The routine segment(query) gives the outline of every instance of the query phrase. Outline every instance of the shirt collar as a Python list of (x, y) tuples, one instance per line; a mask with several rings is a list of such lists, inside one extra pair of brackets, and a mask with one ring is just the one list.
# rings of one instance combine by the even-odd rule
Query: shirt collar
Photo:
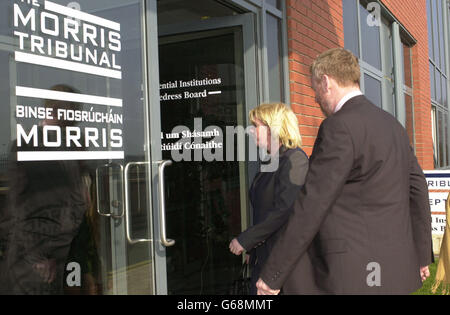
[(361, 91), (359, 90), (355, 91), (350, 92), (343, 97), (339, 102), (336, 107), (334, 113), (338, 112), (346, 102), (353, 98), (357, 96), (363, 95)]

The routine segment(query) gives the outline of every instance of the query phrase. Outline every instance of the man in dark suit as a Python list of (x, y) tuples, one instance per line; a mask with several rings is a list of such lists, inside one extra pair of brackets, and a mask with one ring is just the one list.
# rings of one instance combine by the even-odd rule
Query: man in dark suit
[(311, 67), (313, 89), (316, 95), (316, 100), (327, 117), (321, 124), (310, 160), (310, 168), (304, 185), (293, 207), (293, 211), (283, 232), (275, 245), (263, 269), (257, 285), (259, 294), (277, 294), (288, 279), (292, 282), (292, 271), (310, 246), (314, 253), (312, 260), (316, 284), (323, 292), (331, 294), (405, 294), (414, 292), (429, 275), (428, 265), (431, 261), (431, 219), (427, 186), (424, 175), (410, 146), (406, 131), (394, 117), (374, 105), (363, 96), (359, 89), (360, 71), (357, 58), (345, 49), (337, 48), (325, 52), (316, 59)]

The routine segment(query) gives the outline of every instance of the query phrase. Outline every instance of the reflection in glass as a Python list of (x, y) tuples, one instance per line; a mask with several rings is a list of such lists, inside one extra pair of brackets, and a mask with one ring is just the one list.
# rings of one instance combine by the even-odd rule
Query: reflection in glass
[(433, 0), (426, 0), (427, 8), (427, 16), (428, 36), (428, 43), (429, 53), (430, 59), (435, 60), (434, 56), (433, 39), (433, 33), (432, 20), (433, 22), (431, 7), (431, 1)]
[(445, 166), (449, 166), (450, 165), (449, 146), (447, 139), (448, 139), (448, 114), (446, 111), (444, 114), (444, 133), (446, 141), (445, 142), (445, 151), (446, 153)]
[(448, 106), (447, 101), (447, 77), (446, 79), (443, 75), (442, 77), (442, 105), (446, 107)]
[(438, 22), (440, 18), (439, 15), (437, 2), (440, 2), (440, 0), (431, 0), (432, 4), (433, 20), (432, 19), (433, 29), (433, 39), (434, 59), (431, 60), (433, 60), (438, 68), (441, 66), (440, 63), (441, 59), (440, 56), (439, 43), (440, 39), (439, 28), (439, 22)]
[(381, 57), (380, 34), (380, 27), (375, 25), (371, 26), (367, 22), (368, 17), (370, 15), (366, 8), (364, 8), (360, 3), (360, 26), (361, 30), (362, 52), (362, 59), (377, 69), (381, 70)]
[(436, 107), (433, 105), (432, 104), (431, 117), (432, 132), (433, 146), (433, 152), (434, 166), (435, 168), (439, 167), (438, 162), (438, 155), (437, 130), (436, 122), (437, 118), (437, 114)]
[(357, 6), (355, 0), (343, 0), (343, 12), (344, 30), (344, 34), (345, 48), (353, 52), (355, 56), (359, 57), (359, 42), (358, 25)]
[(282, 98), (281, 75), (281, 71), (280, 64), (281, 66), (280, 53), (280, 47), (274, 43), (280, 43), (279, 39), (280, 33), (279, 20), (267, 13), (267, 51), (268, 57), (269, 79), (269, 98), (270, 102), (283, 102)]
[(441, 81), (441, 73), (436, 68), (435, 75), (435, 80), (436, 92), (436, 96), (435, 100), (440, 104), (442, 104), (442, 93), (441, 86), (442, 88)]
[(442, 2), (438, 1), (437, 5), (438, 9), (438, 19), (439, 37), (439, 41), (440, 61), (440, 68), (442, 73), (446, 75), (446, 63), (445, 59), (444, 38), (444, 20), (443, 22), (444, 16), (442, 10)]
[(281, 1), (283, 0), (265, 0), (266, 4), (269, 4), (279, 9), (281, 9)]
[(229, 6), (226, 6), (217, 1), (205, 0), (186, 1), (168, 0), (157, 0), (158, 26), (190, 22), (195, 22), (216, 17), (229, 16), (239, 14)]
[(414, 135), (414, 110), (413, 97), (405, 92), (404, 94), (405, 96), (406, 117), (406, 120), (405, 127), (410, 140), (410, 142), (413, 147), (415, 146)]
[[(30, 144), (19, 147), (19, 142), (12, 141), (6, 175), (9, 190), (6, 203), (3, 210), (10, 221), (4, 227), (9, 228), (3, 266), (4, 278), (2, 282), (2, 290), (9, 294), (63, 294), (64, 272), (71, 244), (88, 208), (89, 202), (89, 173), (87, 165), (80, 161), (37, 161), (23, 162), (17, 161), (17, 150), (46, 149), (40, 140), (37, 147)], [(50, 126), (52, 129), (77, 126), (75, 123), (45, 119), (40, 121), (37, 133), (38, 139), (46, 139), (50, 142), (55, 141), (56, 133), (46, 134), (45, 129)], [(68, 110), (76, 110), (80, 105), (73, 102), (56, 101), (44, 100), (44, 106), (49, 109), (64, 108)], [(66, 85), (57, 85), (50, 90), (69, 93), (75, 93), (74, 89)]]
[(404, 65), (403, 69), (404, 77), (404, 84), (409, 87), (412, 88), (412, 83), (413, 85), (412, 78), (412, 66), (411, 53), (411, 49), (408, 45), (402, 44), (403, 50), (403, 59)]
[(381, 108), (382, 106), (381, 82), (379, 81), (367, 74), (364, 74), (364, 88), (365, 92), (364, 93), (367, 98), (377, 106)]
[[(231, 254), (228, 249), (229, 240), (241, 232), (241, 211), (247, 211), (241, 208), (240, 190), (245, 186), (245, 177), (242, 173), (242, 163), (235, 161), (209, 161), (202, 159), (203, 149), (185, 151), (191, 160), (176, 162), (166, 170), (166, 184), (167, 234), (178, 241), (175, 246), (167, 248), (167, 277), (169, 294), (227, 294), (235, 277), (240, 268), (241, 259)], [(223, 143), (223, 147), (227, 148), (227, 138), (182, 138), (182, 132), (200, 131), (209, 126), (216, 126), (221, 129), (223, 137), (227, 126), (245, 125), (243, 115), (244, 102), (243, 63), (236, 56), (242, 55), (242, 48), (237, 44), (238, 32), (228, 32), (222, 35), (214, 33), (194, 34), (161, 38), (159, 50), (160, 62), (162, 141), (164, 148), (163, 159), (173, 159), (171, 145), (177, 143), (191, 143), (196, 140), (202, 143), (212, 140)], [(212, 83), (192, 86), (185, 85), (193, 80)], [(204, 93), (192, 98), (188, 96), (195, 92)], [(173, 131), (175, 126), (181, 126), (177, 133)], [(200, 160), (194, 160), (200, 153)]]
[[(109, 27), (116, 28), (120, 23), (120, 32), (109, 36), (111, 29), (106, 26), (96, 25), (82, 19), (73, 20), (56, 11), (46, 16), (61, 21), (59, 32), (42, 32), (39, 22), (41, 14), (48, 11), (43, 5), (36, 9), (36, 32), (28, 23), (20, 22), (16, 27), (12, 21), (14, 2), (24, 12), (31, 11), (27, 1), (0, 1), (0, 30), (11, 37), (15, 30), (44, 39), (45, 49), (31, 50), (30, 36), (24, 38), (24, 45), (11, 45), (13, 38), (1, 36), (0, 64), (2, 71), (0, 89), (1, 93), (0, 122), (0, 293), (11, 294), (152, 294), (152, 244), (129, 245), (125, 236), (125, 221), (119, 214), (123, 211), (123, 175), (120, 170), (129, 162), (138, 161), (149, 162), (145, 151), (146, 107), (143, 98), (143, 53), (141, 29), (142, 0), (77, 1), (82, 11), (113, 22)], [(130, 195), (135, 196), (131, 203), (131, 221), (133, 236), (149, 235), (150, 220), (145, 202), (149, 200), (145, 192), (137, 193), (138, 185), (130, 184)], [(31, 64), (26, 61), (16, 61), (14, 51), (65, 61), (77, 62), (80, 66), (67, 69), (44, 65)], [(77, 53), (91, 51), (93, 56), (75, 60), (79, 55), (57, 53), (53, 46), (57, 40), (63, 48), (73, 44)], [(53, 94), (44, 96), (38, 93), (33, 95), (19, 94), (15, 87), (41, 89)], [(34, 114), (23, 115), (23, 109), (32, 112), (38, 108), (52, 111), (53, 117), (41, 117)], [(105, 158), (102, 153), (117, 150), (124, 151), (124, 158)], [(108, 76), (106, 70), (112, 70), (114, 53), (116, 66), (120, 65), (121, 76)], [(107, 98), (107, 104), (97, 102), (93, 96), (88, 101), (79, 101), (80, 94)], [(67, 39), (64, 33), (62, 20), (76, 25)], [(81, 119), (82, 113), (106, 117), (108, 113), (117, 119)], [(121, 142), (110, 141), (111, 130), (117, 130), (121, 137)], [(141, 188), (148, 181), (148, 172), (142, 171), (139, 178)], [(97, 67), (94, 73), (81, 72), (83, 64)], [(54, 92), (66, 93), (70, 100), (56, 100)], [(82, 24), (91, 34), (85, 38), (77, 30), (83, 30)], [(18, 150), (31, 157), (31, 162), (19, 157)], [(53, 0), (56, 4), (67, 6), (67, 0)], [(48, 23), (49, 29), (57, 24)], [(103, 214), (98, 214), (99, 204)], [(57, 115), (60, 110), (66, 115)]]
[(431, 99), (436, 101), (436, 92), (435, 75), (435, 68), (431, 62), (430, 63), (430, 79), (431, 95)]
[(437, 111), (438, 117), (437, 123), (438, 131), (438, 159), (439, 167), (441, 167), (445, 166), (445, 162), (444, 160), (446, 147), (445, 143), (445, 139), (447, 138), (444, 133), (444, 125), (443, 112), (439, 110)]

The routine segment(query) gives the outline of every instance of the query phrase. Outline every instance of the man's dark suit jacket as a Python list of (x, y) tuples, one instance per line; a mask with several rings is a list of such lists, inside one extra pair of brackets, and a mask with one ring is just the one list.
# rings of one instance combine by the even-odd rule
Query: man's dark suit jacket
[[(300, 149), (287, 149), (282, 146), (279, 151), (279, 162), (277, 170), (273, 172), (261, 172), (257, 174), (251, 186), (249, 193), (252, 206), (254, 211), (253, 216), (253, 225), (237, 237), (238, 241), (251, 255), (250, 263), (252, 267), (252, 293), (256, 293), (256, 282), (259, 277), (261, 269), (269, 255), (272, 247), (278, 236), (282, 228), (286, 223), (295, 201), (304, 183), (308, 168), (308, 156)], [(304, 279), (301, 285), (296, 291), (304, 293), (311, 293), (313, 278), (312, 267), (309, 257), (305, 256), (301, 261), (296, 268), (295, 273)], [(284, 289), (289, 291), (289, 284)]]
[(296, 278), (292, 271), (310, 245), (317, 253), (312, 257), (316, 284), (326, 293), (335, 294), (407, 294), (421, 287), (419, 268), (430, 264), (431, 240), (431, 218), (426, 180), (412, 150), (405, 130), (394, 117), (370, 103), (363, 95), (351, 99), (336, 113), (322, 122), (310, 159), (309, 172), (284, 231), (275, 245), (261, 273), (262, 279), (273, 289), (279, 289), (288, 281), (302, 282), (302, 278)]

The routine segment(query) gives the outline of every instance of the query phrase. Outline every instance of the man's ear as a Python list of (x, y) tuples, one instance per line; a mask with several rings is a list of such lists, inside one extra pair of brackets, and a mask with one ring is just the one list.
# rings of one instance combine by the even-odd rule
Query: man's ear
[(320, 87), (323, 92), (327, 93), (330, 87), (330, 77), (325, 74), (324, 74), (320, 80)]
[(321, 84), (323, 91), (328, 92), (329, 89), (331, 85), (330, 77), (327, 75), (323, 75), (321, 80)]

